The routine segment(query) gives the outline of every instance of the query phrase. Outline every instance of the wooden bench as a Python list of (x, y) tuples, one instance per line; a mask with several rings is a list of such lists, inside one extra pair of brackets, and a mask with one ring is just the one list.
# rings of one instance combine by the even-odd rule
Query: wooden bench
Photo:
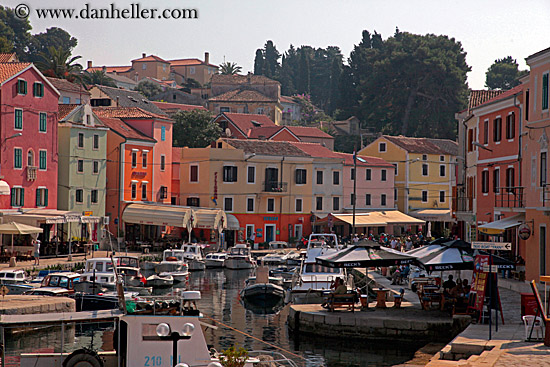
[(327, 304), (329, 311), (334, 312), (334, 309), (338, 307), (346, 307), (351, 308), (352, 312), (354, 312), (355, 306), (359, 299), (357, 292), (349, 292), (345, 294), (329, 294), (326, 305)]

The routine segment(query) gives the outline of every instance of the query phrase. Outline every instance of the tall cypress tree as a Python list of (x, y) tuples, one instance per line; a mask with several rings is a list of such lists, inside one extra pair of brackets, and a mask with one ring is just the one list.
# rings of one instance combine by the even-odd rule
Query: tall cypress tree
[(309, 58), (307, 54), (303, 49), (300, 53), (299, 64), (298, 74), (297, 81), (297, 89), (299, 93), (309, 94), (310, 90), (310, 69)]
[(261, 49), (257, 49), (254, 62), (254, 74), (257, 75), (263, 75), (264, 71), (265, 60), (264, 57), (263, 52)]

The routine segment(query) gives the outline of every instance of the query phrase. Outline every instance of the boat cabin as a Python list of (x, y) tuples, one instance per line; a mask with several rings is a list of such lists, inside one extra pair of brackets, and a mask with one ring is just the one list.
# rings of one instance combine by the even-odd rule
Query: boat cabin
[(4, 284), (23, 283), (27, 281), (28, 280), (26, 274), (27, 273), (23, 270), (2, 270), (4, 271), (0, 271), (0, 284)]
[(236, 245), (230, 249), (229, 256), (233, 257), (234, 256), (250, 256), (250, 250), (247, 245), (243, 244), (238, 244)]
[(69, 295), (75, 293), (75, 285), (80, 282), (80, 278), (81, 274), (68, 272), (70, 273), (53, 273), (46, 276), (43, 280), (40, 287), (29, 291), (24, 294), (39, 295), (58, 296), (62, 296)]

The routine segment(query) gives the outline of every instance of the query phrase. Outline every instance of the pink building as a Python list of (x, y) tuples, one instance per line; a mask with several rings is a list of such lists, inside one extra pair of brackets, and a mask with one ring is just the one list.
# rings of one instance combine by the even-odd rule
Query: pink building
[(57, 208), (58, 152), (57, 140), (58, 108), (59, 91), (30, 63), (9, 62), (0, 64), (0, 158), (3, 189), (7, 191), (9, 186), (9, 195), (0, 195), (0, 209), (29, 208)]

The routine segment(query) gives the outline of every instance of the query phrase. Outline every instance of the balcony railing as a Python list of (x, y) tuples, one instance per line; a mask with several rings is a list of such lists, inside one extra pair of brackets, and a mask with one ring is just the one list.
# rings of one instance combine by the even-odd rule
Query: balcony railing
[(287, 182), (286, 182), (267, 181), (263, 183), (263, 191), (266, 192), (286, 192), (287, 190)]
[(501, 187), (496, 189), (495, 196), (495, 207), (512, 208), (524, 208), (524, 187)]
[(545, 207), (549, 207), (550, 205), (550, 184), (545, 184), (543, 188), (543, 206)]
[(38, 170), (36, 166), (28, 166), (26, 167), (27, 179), (28, 181), (32, 181), (36, 180), (37, 176), (37, 170)]

